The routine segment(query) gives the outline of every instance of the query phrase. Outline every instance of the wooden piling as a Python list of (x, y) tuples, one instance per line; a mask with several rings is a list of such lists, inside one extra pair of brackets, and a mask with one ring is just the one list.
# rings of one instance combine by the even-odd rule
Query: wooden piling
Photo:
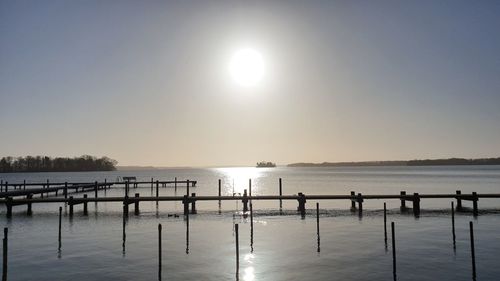
[(174, 191), (177, 191), (177, 177), (175, 177), (174, 180)]
[[(220, 199), (221, 196), (221, 179), (219, 179), (218, 182), (218, 195)], [(219, 203), (220, 205), (221, 201), (219, 198)]]
[(59, 247), (58, 247), (60, 250), (61, 246), (61, 235), (62, 237), (61, 233), (62, 219), (62, 207), (59, 207), (59, 216), (58, 233), (58, 243)]
[[(459, 211), (462, 209), (462, 199), (460, 197), (456, 197), (457, 204), (456, 208), (458, 212)], [(459, 196), (461, 195), (461, 190), (456, 190), (456, 195), (460, 195)]]
[(352, 198), (351, 201), (351, 211), (355, 210), (356, 208), (355, 195), (355, 191), (351, 191), (350, 194)]
[(319, 217), (319, 204), (317, 201), (316, 206), (316, 218), (317, 240), (317, 252), (320, 252), (320, 229), (319, 222), (320, 224)]
[(250, 241), (251, 253), (253, 253), (253, 205), (251, 201), (250, 203)]
[(384, 222), (384, 239), (386, 246), (387, 244), (387, 239), (388, 241), (387, 234), (387, 213), (386, 202), (384, 202), (384, 218), (383, 216)]
[(391, 226), (392, 240), (392, 246), (393, 264), (393, 274), (395, 280), (396, 278), (396, 250), (395, 233), (395, 226), (394, 222), (391, 222)]
[(67, 199), (68, 191), (68, 184), (69, 183), (65, 182), (64, 189), (64, 198)]
[(162, 270), (162, 225), (160, 224), (158, 224), (158, 258), (159, 262), (158, 266), (158, 276), (159, 280), (161, 280)]
[(70, 196), (69, 199), (68, 204), (70, 209), (69, 210), (69, 215), (71, 219), (73, 216), (74, 208), (73, 199), (74, 201), (73, 196)]
[(420, 198), (419, 193), (414, 193), (413, 200), (413, 210), (414, 216), (418, 218), (420, 214)]
[(98, 198), (98, 183), (99, 182), (95, 181), (94, 190), (95, 196), (93, 197)]
[(26, 180), (23, 180), (23, 190), (26, 190)]
[[(29, 202), (27, 204), (27, 215), (30, 216), (32, 215), (32, 204), (33, 203)], [(31, 199), (33, 198), (33, 194), (28, 194), (27, 197), (27, 199)]]
[(123, 212), (125, 217), (128, 217), (129, 209), (129, 200), (128, 196), (125, 196), (123, 200)]
[(5, 189), (4, 187), (5, 192), (8, 192), (8, 181), (6, 181), (5, 184)]
[(249, 195), (251, 198), (252, 194), (252, 181), (253, 180), (249, 179)]
[(472, 196), (473, 210), (473, 216), (478, 216), (478, 197), (476, 192), (472, 192)]
[(189, 196), (190, 192), (190, 181), (188, 180), (186, 180), (187, 186), (186, 194)]
[[(83, 209), (84, 207), (83, 212), (84, 216), (87, 216), (88, 214), (88, 203), (89, 202), (85, 201), (83, 203)], [(87, 199), (87, 194), (84, 194), (83, 197), (85, 199)]]
[(406, 202), (404, 196), (406, 196), (406, 191), (402, 191), (400, 192), (401, 198), (401, 205), (400, 209), (402, 210), (406, 210)]
[(248, 200), (247, 191), (248, 190), (244, 189), (243, 200), (242, 198), (243, 207), (243, 211), (244, 213), (248, 212)]
[(304, 218), (305, 218), (305, 208), (306, 200), (305, 195), (301, 192), (299, 192), (298, 195), (298, 202), (299, 206), (298, 207), (298, 211), (300, 211), (301, 217)]
[(134, 199), (135, 197), (134, 206), (134, 213), (135, 215), (139, 215), (139, 201), (140, 203), (139, 196), (140, 196), (139, 193), (135, 193)]
[[(279, 178), (279, 195), (281, 198), (282, 194), (282, 178)], [(279, 199), (279, 204), (280, 202), (279, 208), (280, 206), (280, 213), (282, 210), (282, 199)]]
[(237, 274), (239, 271), (239, 225), (237, 224), (235, 224), (235, 234), (236, 258), (236, 268)]
[(188, 195), (184, 195), (183, 198), (182, 202), (183, 204), (184, 214), (185, 216), (189, 215), (189, 199)]
[(8, 229), (6, 226), (4, 229), (3, 248), (3, 256), (2, 277), (2, 281), (7, 281), (7, 274), (8, 256)]
[(454, 203), (452, 200), (451, 205), (451, 210), (452, 226), (452, 233), (453, 243), (454, 249), (456, 246), (456, 242), (455, 225), (455, 216)]
[(192, 193), (191, 196), (191, 214), (197, 214), (196, 205), (196, 193)]
[[(159, 195), (159, 180), (157, 180), (156, 183), (156, 196), (158, 199)], [(158, 204), (158, 201), (155, 202)]]
[(363, 210), (363, 202), (364, 200), (361, 193), (358, 193), (357, 199), (359, 210), (358, 208), (358, 212), (359, 216), (362, 216)]
[(154, 180), (152, 176), (151, 181), (151, 194), (153, 192), (154, 184)]
[(13, 201), (12, 197), (6, 197), (5, 200), (6, 200), (5, 203), (7, 210), (6, 216), (7, 218), (11, 218), (12, 216), (12, 208), (13, 206), (12, 199)]
[(472, 267), (472, 274), (473, 280), (476, 280), (476, 267), (475, 254), (474, 237), (473, 222), (471, 221), (469, 222), (470, 236), (471, 251)]

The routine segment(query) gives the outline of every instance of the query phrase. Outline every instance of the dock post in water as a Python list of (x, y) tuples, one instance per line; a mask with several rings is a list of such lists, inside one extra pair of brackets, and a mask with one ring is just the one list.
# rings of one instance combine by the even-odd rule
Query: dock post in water
[(184, 195), (183, 198), (182, 202), (183, 204), (184, 210), (184, 214), (185, 216), (189, 215), (189, 199), (188, 195)]
[(320, 229), (319, 222), (320, 224), (319, 217), (319, 204), (317, 201), (316, 206), (316, 217), (317, 235), (317, 251), (319, 254), (320, 250)]
[(387, 234), (387, 213), (386, 202), (384, 202), (384, 239), (386, 247), (387, 245), (387, 239), (388, 241)]
[(393, 264), (393, 275), (395, 281), (396, 279), (396, 250), (395, 233), (395, 226), (394, 222), (391, 222), (391, 226), (392, 240), (392, 246)]
[(190, 181), (188, 180), (186, 180), (187, 186), (186, 194), (189, 196), (190, 192)]
[[(282, 178), (279, 178), (279, 195), (281, 198), (282, 194)], [(279, 201), (280, 205), (279, 204), (280, 210), (280, 214), (282, 211), (282, 200), (280, 197)]]
[(64, 195), (64, 198), (67, 199), (68, 191), (68, 184), (66, 181), (64, 187), (64, 193), (63, 191)]
[[(84, 210), (83, 211), (85, 216), (89, 215), (88, 214), (88, 202), (85, 200), (83, 203)], [(87, 194), (84, 194), (83, 197), (85, 199), (87, 199)]]
[[(32, 204), (33, 203), (29, 202), (27, 204), (27, 215), (30, 216), (32, 215)], [(27, 199), (30, 199), (30, 201), (33, 197), (33, 193), (32, 195), (31, 193), (27, 195)]]
[(472, 274), (473, 280), (476, 280), (476, 271), (475, 252), (474, 237), (473, 222), (471, 221), (469, 222), (470, 234), (471, 251), (472, 267)]
[(305, 195), (301, 192), (299, 192), (298, 195), (298, 202), (299, 206), (298, 207), (298, 211), (300, 211), (301, 216), (304, 220), (305, 216), (305, 208), (306, 200)]
[(152, 176), (151, 181), (151, 194), (152, 194), (154, 186), (154, 180)]
[(162, 225), (160, 224), (158, 224), (158, 258), (159, 262), (158, 275), (159, 280), (161, 280), (162, 268)]
[(73, 199), (74, 201), (73, 196), (70, 196), (68, 202), (69, 208), (70, 206), (69, 213), (70, 218), (74, 217), (73, 216), (74, 208)]
[(239, 272), (239, 225), (237, 224), (235, 224), (235, 234), (236, 258), (236, 269), (237, 275)]
[(250, 203), (250, 239), (251, 253), (253, 253), (253, 205), (251, 201)]
[(363, 202), (364, 200), (361, 193), (358, 193), (357, 199), (359, 210), (358, 208), (358, 212), (359, 216), (362, 216), (363, 210)]
[[(156, 196), (158, 199), (159, 195), (159, 180), (157, 180), (156, 183)], [(155, 202), (158, 204), (158, 201)]]
[(419, 193), (414, 193), (413, 204), (413, 212), (415, 217), (418, 218), (420, 215), (420, 198)]
[(7, 281), (7, 274), (8, 256), (8, 229), (6, 226), (4, 229), (3, 248), (3, 263), (2, 270), (3, 268), (2, 275), (2, 281)]
[(98, 183), (96, 180), (95, 182), (94, 190), (95, 196), (93, 197), (98, 198)]
[(59, 207), (59, 217), (58, 234), (58, 246), (59, 244), (58, 249), (62, 248), (61, 247), (61, 235), (62, 237), (61, 233), (62, 219), (62, 207)]
[(123, 202), (123, 212), (125, 217), (128, 217), (129, 209), (129, 200), (128, 196), (125, 196)]
[(140, 197), (139, 193), (135, 193), (134, 199), (135, 197), (134, 206), (134, 213), (135, 215), (139, 215), (139, 195)]
[(477, 217), (478, 215), (478, 197), (476, 192), (472, 192), (472, 196), (473, 210), (473, 216)]
[(462, 195), (461, 194), (461, 190), (456, 190), (456, 195), (458, 195), (456, 198), (457, 202), (457, 206), (456, 207), (457, 211), (460, 211), (462, 208), (462, 199), (459, 197), (458, 196)]
[(7, 218), (11, 218), (12, 216), (12, 210), (13, 204), (12, 202), (13, 198), (8, 196), (4, 199), (6, 200), (5, 203), (7, 210), (6, 216)]
[(401, 202), (401, 205), (400, 210), (402, 211), (406, 210), (406, 201), (405, 197), (406, 195), (406, 191), (401, 191), (400, 193), (401, 199), (400, 197)]
[(456, 246), (456, 242), (455, 225), (455, 216), (454, 203), (452, 200), (451, 205), (451, 210), (452, 226), (452, 231), (453, 245), (454, 249)]
[(191, 196), (191, 214), (197, 214), (196, 205), (196, 193), (192, 193)]
[(219, 201), (219, 205), (221, 202), (220, 198), (221, 196), (221, 179), (218, 179), (218, 191)]
[(351, 211), (354, 211), (356, 208), (356, 203), (355, 198), (356, 194), (355, 196), (355, 191), (351, 191), (350, 193), (351, 197)]
[(174, 191), (177, 191), (177, 177), (175, 177), (174, 180)]
[(26, 190), (26, 180), (23, 180), (23, 190)]
[(248, 204), (247, 191), (248, 190), (244, 189), (243, 200), (242, 198), (243, 207), (243, 211), (244, 213), (248, 212)]

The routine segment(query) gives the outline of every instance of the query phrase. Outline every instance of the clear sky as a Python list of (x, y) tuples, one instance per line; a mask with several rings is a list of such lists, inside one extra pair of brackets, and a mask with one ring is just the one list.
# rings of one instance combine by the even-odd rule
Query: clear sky
[[(1, 0), (0, 5), (0, 156), (44, 155), (57, 156), (73, 156), (87, 154), (114, 158), (122, 165), (188, 166), (253, 165), (256, 161), (268, 160), (276, 163), (375, 160), (399, 160), (419, 158), (462, 157), (500, 157), (500, 1), (172, 1), (19, 1)], [(237, 85), (227, 69), (234, 52), (246, 48), (257, 51), (266, 65), (262, 80), (253, 87)]]

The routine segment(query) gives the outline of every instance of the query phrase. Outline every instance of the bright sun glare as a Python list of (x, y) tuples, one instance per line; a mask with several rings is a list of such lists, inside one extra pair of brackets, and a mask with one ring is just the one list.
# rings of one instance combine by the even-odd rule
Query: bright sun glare
[(234, 53), (229, 64), (229, 71), (232, 78), (238, 85), (244, 86), (248, 87), (257, 85), (262, 79), (264, 75), (265, 67), (264, 59), (261, 54), (257, 51), (253, 49), (242, 49)]

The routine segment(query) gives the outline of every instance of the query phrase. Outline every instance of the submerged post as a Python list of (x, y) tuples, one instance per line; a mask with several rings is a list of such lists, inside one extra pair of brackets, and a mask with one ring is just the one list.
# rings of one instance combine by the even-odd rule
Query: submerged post
[(61, 235), (62, 237), (61, 233), (62, 219), (62, 207), (59, 207), (59, 217), (58, 234), (58, 241), (59, 247), (58, 246), (59, 250), (61, 247)]
[(139, 193), (135, 193), (134, 200), (135, 198), (134, 205), (134, 213), (135, 215), (139, 215), (139, 195), (140, 197)]
[(158, 258), (159, 262), (158, 275), (159, 280), (161, 280), (162, 266), (162, 225), (160, 224), (158, 224)]
[(384, 240), (387, 247), (387, 239), (388, 241), (387, 236), (387, 215), (386, 202), (384, 202)]
[(235, 224), (235, 234), (236, 258), (236, 268), (237, 274), (239, 271), (239, 225), (237, 224)]
[(400, 193), (401, 199), (400, 197), (401, 202), (401, 206), (400, 209), (403, 210), (401, 211), (406, 210), (406, 191), (401, 191)]
[(191, 214), (197, 214), (196, 205), (196, 193), (192, 193), (191, 196)]
[(476, 271), (475, 252), (474, 239), (473, 222), (471, 221), (469, 222), (470, 234), (471, 251), (472, 265), (472, 274), (473, 280), (476, 280)]
[(473, 209), (473, 216), (478, 216), (478, 197), (476, 192), (472, 192)]
[(460, 190), (456, 190), (456, 196), (457, 194), (456, 201), (457, 199), (457, 204), (456, 208), (458, 212), (459, 211), (462, 209), (462, 201), (461, 197), (458, 196), (461, 196), (461, 192)]
[[(31, 201), (27, 203), (27, 215), (30, 216), (32, 215), (32, 205)], [(32, 195), (31, 193), (27, 195), (27, 199), (31, 200), (33, 197), (33, 193)]]
[(391, 222), (391, 226), (392, 240), (392, 246), (393, 264), (393, 275), (395, 281), (396, 279), (396, 250), (395, 233), (395, 226), (394, 222)]
[(83, 196), (84, 200), (83, 205), (84, 209), (83, 211), (85, 216), (89, 215), (88, 214), (88, 206), (87, 202), (88, 203), (86, 199), (87, 199), (87, 194), (84, 194)]
[(456, 242), (455, 225), (455, 214), (454, 207), (454, 203), (452, 200), (451, 205), (451, 210), (452, 226), (452, 231), (453, 245), (454, 249), (456, 246)]
[(6, 281), (7, 279), (7, 274), (8, 256), (8, 229), (6, 226), (4, 229), (3, 248), (3, 263), (2, 270), (3, 268), (2, 275), (2, 281)]

